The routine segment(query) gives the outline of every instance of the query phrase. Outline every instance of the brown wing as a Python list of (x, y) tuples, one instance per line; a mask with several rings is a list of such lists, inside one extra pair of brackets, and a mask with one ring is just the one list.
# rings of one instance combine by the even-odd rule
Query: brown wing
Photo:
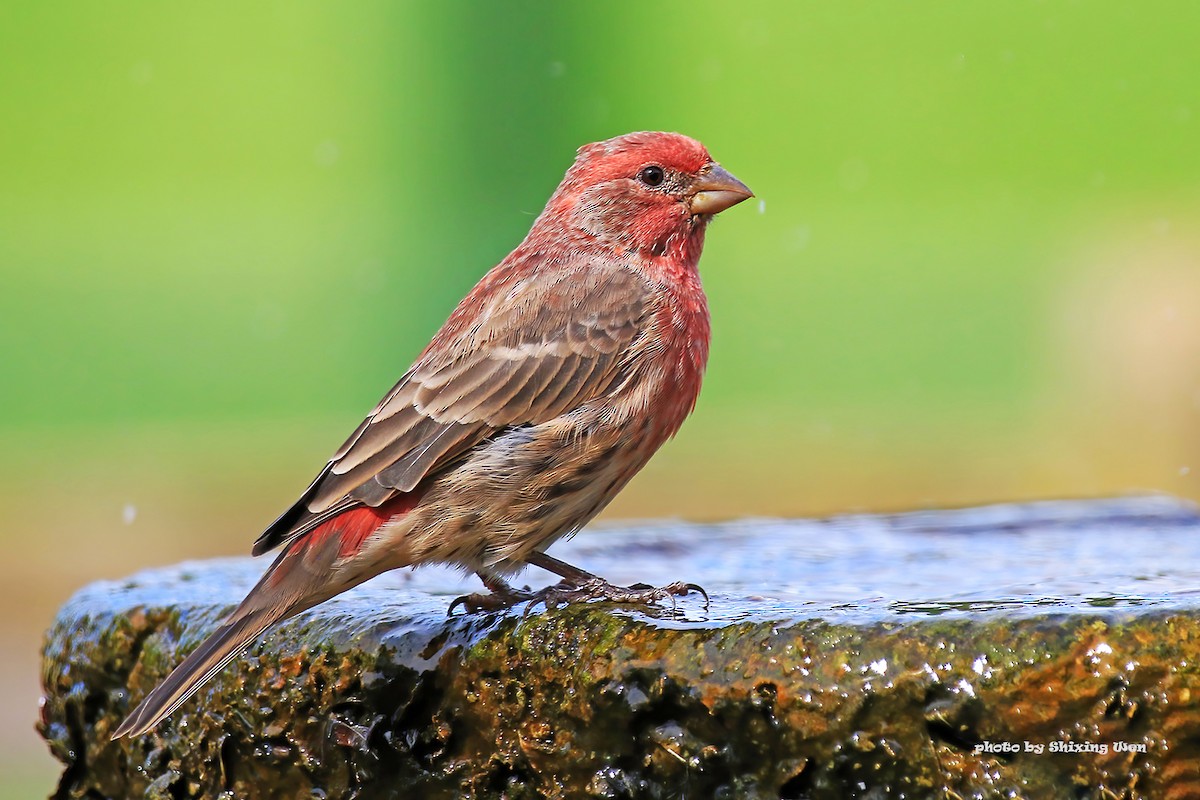
[(252, 551), (259, 555), (349, 509), (362, 505), (377, 506), (401, 493), (412, 491), (423, 479), (450, 464), (467, 451), (509, 427), (548, 421), (605, 392), (619, 375), (630, 348), (642, 329), (648, 309), (648, 286), (635, 273), (617, 268), (593, 271), (566, 280), (561, 270), (550, 276), (487, 278), (468, 295), (422, 356), (343, 445), (293, 507), (288, 510), (259, 537)]

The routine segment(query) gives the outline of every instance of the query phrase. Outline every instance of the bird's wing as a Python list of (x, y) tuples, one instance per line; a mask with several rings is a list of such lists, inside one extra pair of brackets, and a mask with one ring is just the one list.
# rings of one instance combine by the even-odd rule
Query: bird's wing
[(338, 451), (297, 502), (260, 536), (252, 550), (257, 555), (306, 532), (353, 507), (375, 506), (412, 489), (480, 443), (509, 427), (548, 421), (606, 392), (619, 378), (632, 344), (643, 330), (650, 309), (648, 285), (635, 273), (621, 269), (587, 271), (583, 276), (566, 276), (564, 271), (482, 283), (462, 303), (425, 352)]

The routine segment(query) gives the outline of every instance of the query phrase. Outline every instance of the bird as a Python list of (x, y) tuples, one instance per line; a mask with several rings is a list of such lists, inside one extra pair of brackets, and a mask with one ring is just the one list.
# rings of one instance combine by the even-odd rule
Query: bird
[(749, 188), (711, 158), (703, 144), (679, 133), (635, 132), (583, 146), (523, 241), (472, 288), (407, 371), (323, 467), (301, 496), (256, 539), (251, 552), (257, 556), (280, 547), (278, 556), (235, 610), (130, 712), (111, 737), (143, 735), (172, 713), (268, 628), (388, 570), (439, 562), (478, 574), (488, 592), (460, 598), (467, 612), (502, 608), (539, 595), (510, 586), (507, 579), (532, 564), (563, 578), (539, 596), (548, 602), (605, 599), (621, 602), (649, 602), (699, 589), (695, 584), (619, 587), (545, 553), (547, 547), (593, 519), (680, 427), (697, 402), (710, 348), (710, 316), (698, 269), (707, 226), (716, 214), (753, 196)]

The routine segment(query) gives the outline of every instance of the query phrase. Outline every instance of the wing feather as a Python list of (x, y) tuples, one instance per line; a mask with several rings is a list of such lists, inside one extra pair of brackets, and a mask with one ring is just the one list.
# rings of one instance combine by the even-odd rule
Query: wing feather
[(615, 265), (590, 270), (564, 290), (561, 275), (525, 275), (505, 262), (470, 293), (420, 358), (344, 444), (301, 498), (257, 539), (254, 550), (257, 554), (305, 533), (336, 514), (361, 505), (377, 506), (400, 493), (413, 491), (424, 479), (449, 465), (473, 447), (509, 427), (545, 422), (607, 392), (633, 351), (651, 310), (650, 287), (640, 275)]
[(410, 492), (430, 470), (435, 465), (460, 453), (477, 443), (477, 438), (472, 434), (485, 427), (479, 424), (468, 424), (450, 423), (425, 441), (418, 448), (410, 450), (392, 465), (380, 471), (373, 479), (376, 483), (399, 492)]

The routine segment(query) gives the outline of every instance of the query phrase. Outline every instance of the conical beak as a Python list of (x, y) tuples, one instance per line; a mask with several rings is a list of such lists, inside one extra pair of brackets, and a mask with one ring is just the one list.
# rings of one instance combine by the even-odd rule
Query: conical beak
[(692, 187), (694, 192), (690, 201), (690, 209), (693, 215), (705, 214), (710, 215), (718, 213), (753, 196), (749, 188), (717, 163), (713, 161), (699, 176)]

